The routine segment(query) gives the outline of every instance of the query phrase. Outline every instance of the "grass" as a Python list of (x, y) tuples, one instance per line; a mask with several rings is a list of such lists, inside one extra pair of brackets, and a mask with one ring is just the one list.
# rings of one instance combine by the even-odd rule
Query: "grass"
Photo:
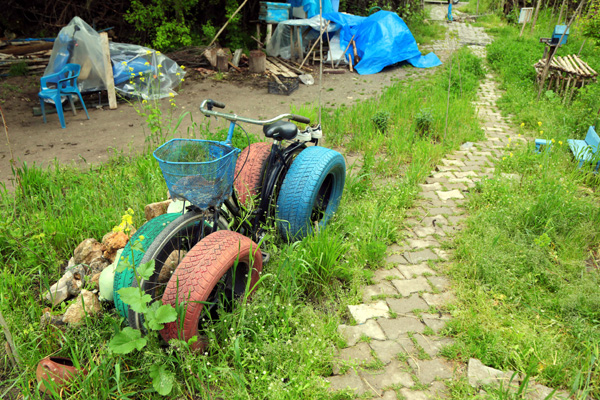
[[(600, 87), (596, 83), (579, 91), (570, 103), (566, 104), (552, 92), (544, 92), (538, 103), (533, 65), (543, 52), (536, 38), (548, 30), (550, 15), (542, 12), (535, 33), (518, 39), (519, 27), (503, 24), (495, 29), (496, 41), (488, 47), (488, 61), (498, 76), (505, 92), (498, 102), (503, 113), (510, 114), (521, 135), (554, 139), (552, 150), (541, 154), (534, 153), (532, 145), (511, 148), (497, 166), (495, 176), (478, 184), (468, 204), (470, 216), (456, 242), (456, 260), (450, 272), (454, 280), (459, 301), (454, 319), (449, 324), (451, 334), (459, 340), (446, 353), (462, 361), (474, 357), (495, 368), (521, 372), (541, 383), (573, 393), (579, 398), (600, 396), (600, 375), (597, 367), (600, 336), (600, 291), (600, 272), (598, 268), (600, 244), (599, 178), (587, 167), (577, 169), (566, 143), (567, 138), (583, 138), (589, 125), (594, 124), (600, 97)], [(599, 52), (589, 44), (580, 55), (595, 69), (600, 65)], [(577, 53), (583, 39), (573, 34), (568, 44), (560, 50), (560, 55)], [(450, 391), (462, 394), (466, 387), (457, 383)], [(502, 178), (502, 173), (519, 174), (518, 180)], [(491, 398), (507, 398), (508, 394), (498, 390)]]
[[(379, 97), (348, 106), (327, 110), (322, 117), (328, 144), (361, 154), (360, 170), (348, 176), (341, 206), (328, 228), (318, 235), (290, 244), (281, 241), (275, 232), (269, 232), (262, 245), (272, 257), (259, 288), (248, 305), (223, 314), (209, 332), (210, 345), (205, 354), (192, 354), (183, 342), (164, 348), (156, 337), (151, 337), (144, 352), (123, 356), (111, 353), (106, 344), (124, 323), (107, 304), (99, 317), (88, 317), (80, 326), (40, 327), (40, 318), (45, 306), (39, 296), (58, 278), (77, 244), (89, 237), (100, 238), (119, 222), (124, 209), (135, 209), (134, 226), (142, 226), (143, 205), (164, 199), (166, 190), (159, 168), (149, 152), (131, 157), (116, 152), (108, 163), (82, 171), (59, 165), (47, 170), (25, 167), (16, 171), (20, 183), (13, 194), (3, 190), (0, 195), (0, 262), (0, 309), (10, 326), (24, 364), (21, 370), (12, 369), (4, 361), (0, 366), (2, 390), (12, 385), (23, 394), (36, 396), (35, 368), (39, 360), (50, 354), (68, 356), (88, 370), (88, 374), (74, 383), (70, 391), (61, 394), (62, 398), (159, 398), (149, 383), (147, 372), (152, 365), (164, 365), (175, 374), (173, 397), (188, 395), (200, 398), (340, 399), (349, 397), (345, 393), (330, 394), (322, 377), (330, 376), (335, 346), (343, 342), (337, 332), (337, 326), (350, 320), (346, 305), (361, 302), (360, 288), (384, 262), (386, 247), (398, 239), (398, 227), (415, 198), (419, 184), (444, 154), (467, 140), (477, 140), (483, 137), (471, 102), (483, 73), (478, 60), (465, 49), (454, 54), (461, 59), (462, 75), (452, 74), (450, 123), (444, 136), (449, 66), (439, 67), (439, 72), (417, 81), (397, 83)], [(425, 102), (431, 114), (431, 124), (428, 134), (417, 135), (415, 119)], [(385, 112), (385, 130), (372, 121), (377, 111)], [(310, 104), (295, 112), (314, 118), (317, 112)], [(51, 312), (58, 315), (64, 311), (64, 306), (56, 306)], [(222, 131), (210, 138), (222, 137)]]

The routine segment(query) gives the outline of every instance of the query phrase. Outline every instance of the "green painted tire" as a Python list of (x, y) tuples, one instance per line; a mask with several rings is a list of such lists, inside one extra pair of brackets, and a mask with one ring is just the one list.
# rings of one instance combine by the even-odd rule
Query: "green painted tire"
[[(148, 249), (154, 241), (157, 236), (173, 221), (182, 215), (179, 213), (167, 213), (154, 218), (146, 223), (134, 233), (125, 247), (121, 255), (121, 258), (118, 263), (117, 268), (126, 260), (136, 268), (140, 265), (144, 252), (137, 250), (132, 252), (130, 244), (139, 240), (140, 236), (143, 236), (141, 243), (144, 249)], [(114, 303), (116, 308), (121, 316), (128, 319), (129, 311), (129, 307), (121, 299), (117, 291), (122, 288), (131, 287), (136, 278), (133, 269), (129, 268), (121, 272), (116, 272), (113, 285), (114, 293)]]

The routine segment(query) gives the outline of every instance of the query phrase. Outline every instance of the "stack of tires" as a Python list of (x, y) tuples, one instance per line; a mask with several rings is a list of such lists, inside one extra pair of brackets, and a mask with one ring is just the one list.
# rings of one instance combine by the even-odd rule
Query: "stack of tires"
[[(160, 335), (167, 341), (174, 338), (188, 340), (194, 336), (202, 338), (203, 320), (215, 320), (219, 307), (231, 308), (235, 300), (254, 289), (262, 269), (262, 254), (257, 244), (245, 236), (229, 230), (228, 222), (222, 218), (215, 222), (202, 213), (192, 212), (188, 213), (168, 213), (155, 218), (143, 225), (131, 238), (123, 252), (119, 263), (127, 263), (135, 268), (150, 261), (154, 261), (154, 271), (150, 279), (138, 281), (131, 267), (114, 276), (114, 302), (119, 314), (126, 319), (131, 327), (144, 330), (143, 315), (132, 310), (123, 302), (118, 293), (121, 288), (139, 286), (155, 300), (161, 299), (163, 304), (184, 305), (186, 309), (183, 319), (165, 325)], [(324, 227), (338, 208), (345, 181), (345, 164), (343, 156), (336, 151), (317, 146), (305, 148), (297, 155), (282, 181), (276, 201), (277, 208), (276, 217), (278, 230), (285, 239), (298, 240), (312, 233), (316, 226)], [(271, 143), (255, 143), (243, 150), (237, 160), (234, 185), (239, 204), (247, 208), (252, 208), (260, 192), (271, 148)], [(194, 346), (198, 349), (203, 349), (207, 342), (199, 339)], [(140, 241), (144, 251), (134, 249), (129, 245)], [(218, 227), (215, 233), (214, 224)]]

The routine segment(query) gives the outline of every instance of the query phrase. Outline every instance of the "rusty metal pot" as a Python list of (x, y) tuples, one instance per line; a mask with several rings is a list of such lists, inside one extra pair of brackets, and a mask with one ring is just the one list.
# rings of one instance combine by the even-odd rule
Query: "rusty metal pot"
[(47, 390), (44, 382), (52, 381), (57, 389), (59, 389), (67, 386), (69, 382), (76, 378), (78, 375), (82, 374), (86, 375), (87, 371), (84, 369), (79, 370), (75, 368), (72, 361), (68, 358), (51, 356), (43, 359), (39, 362), (36, 371), (36, 377), (38, 382), (41, 382), (39, 389), (44, 394)]

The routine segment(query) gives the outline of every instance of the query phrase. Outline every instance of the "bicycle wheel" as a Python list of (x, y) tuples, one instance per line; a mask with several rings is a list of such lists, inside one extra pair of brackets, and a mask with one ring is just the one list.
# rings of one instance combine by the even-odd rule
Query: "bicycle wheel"
[(304, 237), (312, 232), (316, 223), (323, 228), (338, 208), (344, 188), (346, 168), (343, 156), (339, 153), (333, 150), (317, 146), (305, 148), (295, 159), (283, 180), (277, 201), (277, 227), (283, 237), (296, 240)]
[(251, 207), (253, 198), (260, 193), (268, 158), (271, 150), (271, 143), (262, 143), (254, 143), (245, 148), (238, 157), (236, 165), (234, 187), (240, 204), (246, 207)]
[(207, 344), (206, 338), (201, 338), (202, 332), (211, 321), (217, 319), (219, 310), (231, 311), (235, 300), (243, 296), (247, 287), (252, 293), (262, 270), (262, 255), (258, 245), (248, 238), (234, 231), (219, 231), (209, 235), (197, 244), (186, 256), (169, 281), (162, 299), (163, 304), (177, 305), (176, 303), (185, 305), (186, 310), (184, 319), (166, 324), (160, 333), (165, 341), (180, 338), (186, 341), (196, 335), (200, 338), (192, 347), (197, 350), (203, 350)]
[[(182, 214), (168, 213), (154, 218), (146, 223), (138, 230), (134, 233), (126, 245), (122, 253), (117, 267), (126, 263), (137, 269), (145, 253), (138, 250), (132, 252), (131, 245), (139, 240), (144, 248), (148, 248), (155, 239), (166, 227), (170, 223)], [(121, 288), (130, 287), (135, 280), (134, 270), (129, 268), (121, 272), (116, 272), (113, 285), (114, 299), (115, 306), (121, 316), (128, 319), (129, 308), (127, 304), (123, 303), (118, 292)], [(142, 241), (139, 237), (143, 237)]]
[[(144, 292), (152, 296), (152, 300), (160, 300), (169, 279), (189, 250), (206, 236), (213, 231), (213, 216), (207, 218), (203, 213), (193, 211), (182, 215), (165, 227), (147, 249), (140, 262), (143, 264), (155, 260), (154, 272), (148, 280), (141, 279), (139, 283), (134, 278), (131, 287), (141, 287)], [(143, 315), (129, 309), (128, 316), (129, 325), (136, 329), (142, 329), (144, 321)], [(220, 217), (216, 228), (224, 231), (228, 229), (227, 221)]]

